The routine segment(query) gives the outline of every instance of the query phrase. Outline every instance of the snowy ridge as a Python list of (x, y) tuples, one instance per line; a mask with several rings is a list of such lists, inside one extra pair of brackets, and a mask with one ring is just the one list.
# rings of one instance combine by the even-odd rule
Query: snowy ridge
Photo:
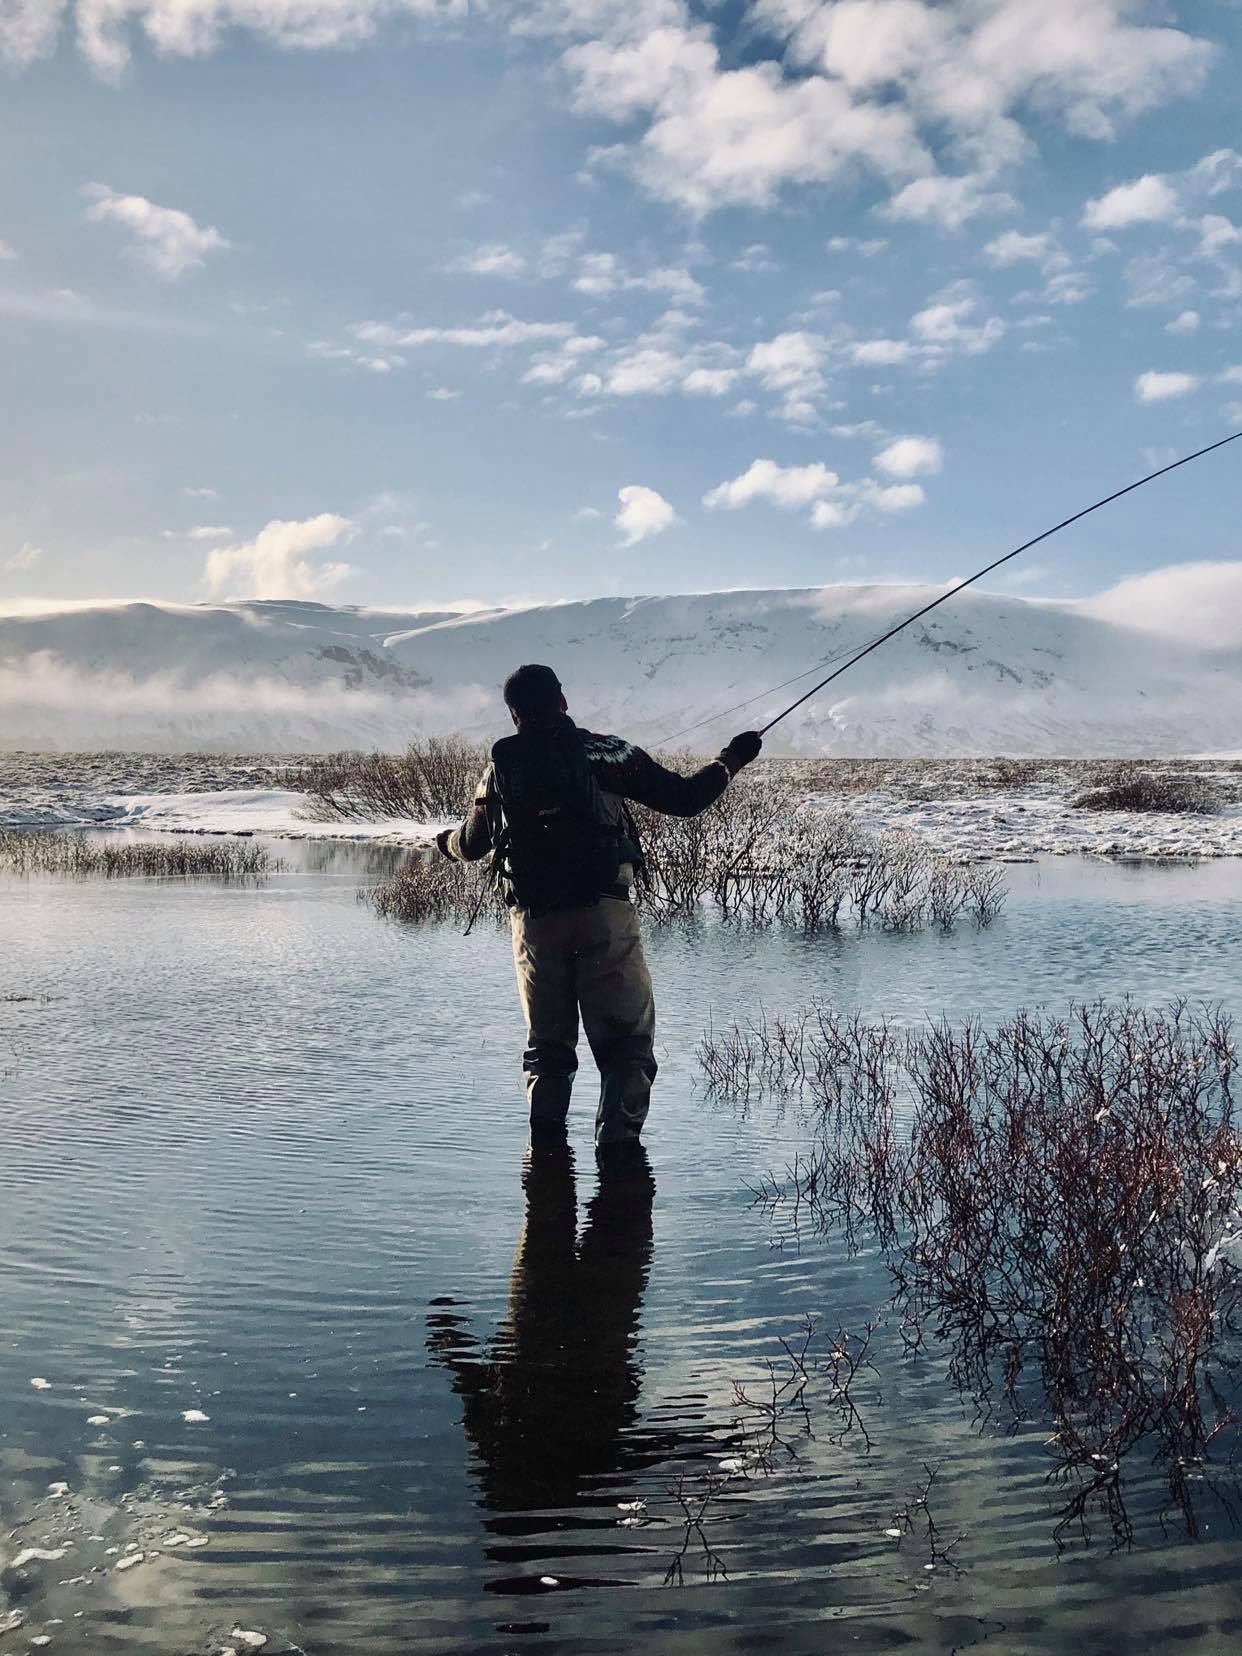
[[(10, 750), (299, 751), (399, 745), (414, 735), (456, 732), (489, 740), (505, 728), (498, 688), (506, 673), (522, 661), (545, 661), (557, 668), (579, 723), (654, 746), (728, 706), (760, 697), (753, 705), (681, 738), (679, 744), (712, 751), (736, 729), (761, 724), (816, 680), (812, 672), (777, 693), (768, 688), (818, 664), (842, 660), (943, 590), (924, 586), (838, 585), (821, 588), (595, 600), (486, 612), (389, 611), (281, 600), (207, 605), (132, 603), (87, 604), (0, 617), (0, 747)], [(1242, 743), (1242, 649), (1210, 649), (1121, 625), (1076, 602), (1021, 599), (971, 589), (910, 628), (781, 725), (768, 751), (846, 756), (1145, 755), (1236, 751)]]

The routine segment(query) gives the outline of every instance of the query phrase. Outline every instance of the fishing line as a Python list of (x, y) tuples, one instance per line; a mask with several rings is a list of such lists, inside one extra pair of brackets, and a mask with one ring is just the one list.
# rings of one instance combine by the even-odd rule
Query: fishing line
[[(1019, 555), (1109, 504), (1161, 477), (1241, 438), (1242, 431), (1237, 431), (1152, 472), (1075, 513), (988, 564), (874, 639), (760, 728), (759, 734), (763, 735), (880, 646), (960, 592)], [(673, 741), (695, 729), (772, 694), (816, 670), (812, 668), (723, 712), (709, 717), (667, 739)], [(816, 665), (828, 665), (835, 657)]]

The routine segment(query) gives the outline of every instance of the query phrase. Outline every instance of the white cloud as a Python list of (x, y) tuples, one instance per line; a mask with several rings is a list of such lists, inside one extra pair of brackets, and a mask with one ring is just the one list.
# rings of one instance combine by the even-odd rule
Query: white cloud
[(878, 486), (868, 483), (861, 486), (861, 499), (885, 514), (901, 513), (924, 504), (926, 497), (923, 488), (917, 484), (901, 484)]
[(1118, 186), (1101, 197), (1088, 202), (1082, 216), (1083, 226), (1091, 230), (1104, 231), (1120, 229), (1143, 223), (1172, 222), (1181, 211), (1178, 193), (1163, 175), (1148, 174), (1128, 183)]
[(188, 497), (209, 500), (219, 499), (219, 491), (209, 487), (194, 487), (186, 486), (183, 491)]
[(1179, 315), (1166, 324), (1165, 331), (1177, 335), (1191, 334), (1197, 331), (1201, 322), (1201, 317), (1198, 311), (1192, 309), (1182, 310)]
[(450, 327), (437, 326), (412, 328), (370, 321), (353, 325), (349, 331), (360, 342), (386, 349), (407, 349), (436, 344), (478, 349), (506, 349), (532, 343), (566, 339), (577, 333), (574, 324), (566, 322), (536, 322), (519, 320), (502, 310), (486, 312), (474, 325)]
[[(563, 59), (579, 111), (630, 126), (630, 132), (600, 158), (629, 169), (647, 190), (699, 213), (730, 203), (765, 206), (788, 186), (829, 182), (865, 169), (893, 185), (895, 214), (953, 224), (1008, 204), (995, 176), (1035, 147), (1018, 119), (1035, 112), (1081, 137), (1111, 139), (1120, 121), (1198, 87), (1213, 59), (1214, 47), (1176, 28), (1135, 22), (1135, 0), (827, 0), (759, 0), (746, 14), (750, 53), (756, 40), (775, 37), (775, 57), (726, 68), (712, 28), (678, 0), (649, 0), (633, 8), (565, 0), (537, 7), (542, 29), (574, 38)], [(943, 173), (933, 159), (931, 145), (942, 145), (962, 172)]]
[(624, 546), (632, 546), (671, 527), (680, 520), (670, 503), (655, 490), (639, 485), (627, 485), (618, 490), (619, 509), (614, 519), (614, 526), (621, 531)]
[(717, 397), (728, 394), (738, 376), (738, 370), (727, 368), (698, 368), (690, 371), (682, 381), (682, 388), (687, 394)]
[(1023, 261), (1031, 261), (1043, 264), (1061, 254), (1055, 239), (1050, 233), (1025, 234), (1012, 230), (1004, 233), (987, 244), (983, 249), (985, 257), (995, 268), (1005, 268)]
[(765, 500), (783, 509), (797, 509), (832, 494), (838, 488), (840, 480), (837, 474), (820, 462), (799, 466), (783, 467), (769, 459), (756, 459), (744, 473), (715, 487), (703, 496), (703, 504), (712, 509), (736, 510), (759, 500)]
[(874, 462), (876, 467), (890, 476), (904, 479), (924, 475), (934, 475), (941, 471), (943, 464), (943, 448), (936, 439), (912, 435), (900, 437), (876, 455)]
[(918, 223), (935, 223), (955, 231), (972, 219), (1016, 210), (1018, 203), (1006, 192), (992, 189), (986, 173), (954, 176), (934, 174), (910, 182), (895, 194), (884, 209), (886, 216)]
[(980, 325), (972, 320), (978, 305), (977, 293), (971, 283), (962, 281), (951, 285), (926, 307), (911, 318), (910, 328), (917, 340), (934, 353), (961, 352), (967, 354), (980, 354), (990, 349), (1006, 332), (1005, 323), (993, 316)]
[(905, 364), (914, 354), (914, 348), (909, 341), (880, 338), (856, 343), (851, 347), (851, 358), (858, 366), (895, 366)]
[(1128, 578), (1084, 603), (1083, 607), (1098, 617), (1156, 634), (1211, 647), (1224, 648), (1242, 646), (1242, 561), (1200, 561), (1165, 567)]
[(226, 539), (234, 533), (232, 527), (220, 525), (199, 525), (183, 531), (173, 530), (163, 530), (163, 538), (171, 540), (189, 540), (197, 542)]
[(429, 390), (426, 394), (428, 400), (444, 402), (458, 399), (461, 395), (461, 390), (440, 386)]
[(21, 573), (32, 569), (44, 556), (44, 549), (26, 541), (5, 560), (3, 567), (8, 572)]
[(638, 275), (630, 273), (616, 255), (609, 253), (589, 253), (580, 257), (577, 274), (572, 283), (574, 289), (591, 297), (607, 298), (620, 291), (642, 291), (667, 294), (682, 304), (700, 305), (706, 298), (705, 288), (685, 268), (673, 266), (658, 267)]
[(0, 261), (13, 261), (17, 260), (18, 254), (9, 244), (0, 239)]
[(228, 250), (231, 244), (213, 226), (200, 227), (189, 214), (179, 209), (158, 206), (141, 195), (119, 195), (106, 185), (96, 183), (84, 186), (84, 192), (94, 202), (85, 215), (92, 223), (115, 222), (127, 229), (134, 239), (132, 255), (166, 280), (174, 280), (193, 268), (202, 267), (207, 253)]
[(747, 371), (758, 378), (763, 387), (782, 396), (782, 416), (792, 424), (808, 424), (816, 417), (818, 403), (827, 391), (827, 383), (823, 368), (828, 352), (828, 342), (818, 334), (802, 331), (781, 333), (768, 341), (757, 343), (751, 350), (746, 362)]
[(886, 178), (902, 179), (929, 167), (929, 157), (906, 110), (855, 99), (840, 81), (818, 76), (786, 76), (779, 64), (766, 60), (738, 68), (724, 68), (709, 29), (682, 19), (655, 29), (635, 28), (621, 8), (613, 8), (604, 37), (570, 47), (562, 59), (572, 82), (575, 107), (582, 113), (627, 123), (637, 119), (645, 125), (638, 141), (616, 145), (599, 157), (625, 166), (649, 192), (700, 214), (729, 203), (768, 206), (786, 184), (821, 183), (838, 178), (860, 161)]
[(403, 14), (448, 19), (465, 16), (468, 0), (28, 0), (0, 15), (0, 55), (22, 66), (53, 52), (64, 20), (75, 21), (78, 47), (97, 74), (111, 80), (121, 78), (130, 61), (129, 26), (142, 29), (153, 51), (165, 56), (200, 56), (215, 50), (229, 29), (245, 29), (284, 48), (321, 49), (353, 45), (370, 37), (384, 17)]
[(314, 341), (307, 345), (307, 354), (321, 360), (343, 362), (375, 374), (387, 374), (405, 365), (405, 358), (395, 353), (385, 354), (377, 352), (361, 351), (351, 346), (324, 341)]
[(452, 272), (507, 278), (518, 278), (527, 271), (527, 259), (503, 243), (490, 243), (481, 245), (451, 261), (447, 268)]
[(1195, 391), (1202, 383), (1198, 376), (1184, 372), (1167, 372), (1147, 371), (1137, 377), (1134, 388), (1136, 400), (1142, 404), (1183, 397)]
[(831, 237), (826, 244), (829, 252), (840, 253), (855, 251), (865, 258), (874, 257), (887, 248), (889, 242), (882, 238), (863, 238), (842, 235)]
[(244, 598), (317, 598), (333, 590), (356, 571), (345, 562), (320, 562), (316, 555), (349, 539), (355, 528), (349, 519), (329, 512), (304, 520), (273, 520), (266, 525), (252, 541), (214, 549), (208, 554), (204, 570), (204, 586), (211, 595)]
[(1077, 271), (1063, 271), (1051, 276), (1039, 297), (1039, 302), (1051, 305), (1074, 305), (1085, 302), (1094, 291), (1094, 285), (1087, 276)]
[(769, 459), (758, 459), (739, 476), (721, 483), (702, 497), (708, 509), (738, 510), (761, 500), (786, 511), (811, 507), (809, 522), (817, 529), (841, 528), (854, 522), (867, 507), (885, 515), (900, 513), (923, 504), (926, 495), (919, 484), (881, 484), (869, 478), (856, 483), (845, 483), (822, 462), (784, 467)]

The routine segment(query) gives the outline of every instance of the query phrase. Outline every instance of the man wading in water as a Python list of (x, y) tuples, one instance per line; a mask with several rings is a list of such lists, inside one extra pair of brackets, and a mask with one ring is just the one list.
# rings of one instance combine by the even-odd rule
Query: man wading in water
[(602, 1080), (594, 1135), (597, 1149), (638, 1141), (657, 1068), (654, 1052), (654, 1001), (630, 887), (643, 859), (626, 800), (665, 814), (691, 818), (718, 799), (736, 773), (759, 754), (762, 738), (753, 731), (736, 736), (714, 761), (687, 777), (670, 770), (618, 737), (581, 732), (570, 718), (560, 683), (550, 667), (525, 664), (507, 678), (503, 694), (518, 734), (496, 742), (469, 813), (459, 829), (443, 831), (436, 841), (445, 856), (470, 863), (492, 852), (492, 869), (510, 909), (517, 982), (528, 1029), (524, 1066), (533, 1137), (564, 1130), (577, 1061), (579, 1011)]

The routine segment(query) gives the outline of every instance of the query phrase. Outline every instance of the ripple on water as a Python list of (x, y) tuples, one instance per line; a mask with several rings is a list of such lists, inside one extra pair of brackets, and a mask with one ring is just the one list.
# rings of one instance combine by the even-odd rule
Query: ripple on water
[[(967, 1645), (994, 1651), (1230, 1646), (1237, 1636), (1236, 1545), (1224, 1511), (1211, 1506), (1202, 1539), (1151, 1540), (1160, 1515), (1152, 1492), (1135, 1553), (1053, 1546), (1059, 1503), (1038, 1429), (971, 1421), (934, 1355), (903, 1362), (890, 1329), (858, 1401), (871, 1443), (822, 1412), (759, 1472), (733, 1382), (758, 1395), (808, 1311), (827, 1329), (860, 1328), (889, 1288), (880, 1260), (775, 1229), (751, 1205), (746, 1182), (791, 1159), (806, 1130), (796, 1108), (722, 1106), (696, 1091), (693, 1052), (707, 1022), (796, 1007), (817, 993), (906, 1021), (945, 1009), (957, 1017), (1130, 990), (1143, 1000), (1236, 993), (1242, 962), (1242, 870), (1017, 869), (1006, 919), (987, 935), (806, 939), (704, 926), (652, 935), (663, 1066), (649, 1132), (650, 1170), (599, 1178), (590, 1151), (591, 1075), (583, 1071), (573, 1121), (575, 1154), (524, 1173), (516, 1008), (503, 936), (382, 926), (354, 902), (348, 851), (278, 884), (279, 901), (199, 887), (8, 885), (1, 895), (18, 942), (0, 968), (0, 992), (30, 986), (53, 997), (21, 1013), (0, 1002), (0, 1039), (16, 1049), (0, 1089), (0, 1283), (14, 1336), (0, 1348), (0, 1480), (33, 1545), (73, 1545), (57, 1566), (32, 1561), (24, 1635), (49, 1622), (58, 1650), (218, 1650), (234, 1627), (263, 1630), (269, 1651), (407, 1650), (412, 1624), (432, 1650), (728, 1650)], [(694, 1509), (714, 1477), (705, 1541), (729, 1572), (708, 1591), (678, 1594), (660, 1586), (686, 1535), (678, 1488)], [(933, 1568), (925, 1534), (884, 1535), (925, 1474), (939, 1465), (932, 1510), (969, 1569)], [(704, 1582), (712, 1561), (693, 1534), (681, 1563), (687, 1583)]]

